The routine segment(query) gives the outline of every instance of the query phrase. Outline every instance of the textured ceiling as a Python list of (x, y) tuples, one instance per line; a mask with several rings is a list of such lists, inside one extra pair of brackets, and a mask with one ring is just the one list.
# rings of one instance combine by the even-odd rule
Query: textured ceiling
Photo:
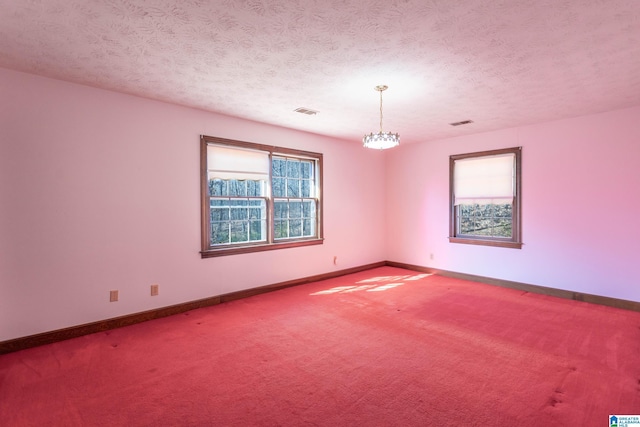
[[(379, 94), (373, 87), (381, 83), (390, 86), (384, 94), (384, 131), (400, 132), (402, 144), (520, 125), (640, 105), (640, 0), (631, 0), (273, 0), (0, 0), (0, 67), (13, 69), (341, 138), (360, 143), (363, 133), (379, 130)], [(293, 112), (299, 106), (320, 112), (312, 116)], [(472, 124), (452, 128), (448, 123), (471, 119)]]

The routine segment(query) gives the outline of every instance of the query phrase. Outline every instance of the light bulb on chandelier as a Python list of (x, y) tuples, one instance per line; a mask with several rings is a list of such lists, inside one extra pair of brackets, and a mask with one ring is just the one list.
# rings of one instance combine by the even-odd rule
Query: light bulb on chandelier
[(399, 145), (399, 133), (383, 132), (382, 123), (383, 119), (382, 100), (382, 92), (389, 87), (385, 85), (377, 85), (374, 89), (380, 92), (380, 132), (367, 134), (363, 138), (363, 145), (365, 148), (380, 149), (388, 149)]

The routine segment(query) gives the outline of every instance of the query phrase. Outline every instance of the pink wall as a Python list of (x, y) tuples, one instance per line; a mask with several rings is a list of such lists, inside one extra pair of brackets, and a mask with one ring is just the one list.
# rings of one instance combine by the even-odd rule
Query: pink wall
[[(360, 144), (328, 138), (102, 90), (0, 69), (0, 341), (246, 289), (384, 260), (384, 210), (368, 210), (384, 201), (378, 190), (384, 187), (384, 154), (362, 149)], [(199, 134), (258, 142), (324, 153), (324, 205), (325, 245), (207, 259), (200, 259)], [(120, 302), (108, 303), (110, 289), (120, 290)], [(160, 296), (149, 297), (149, 285), (160, 284)], [(339, 257), (337, 266), (333, 265), (333, 256)]]
[[(640, 107), (583, 117), (444, 140), (407, 145), (385, 152), (363, 150), (358, 142), (338, 140), (39, 77), (0, 69), (0, 341), (268, 284), (388, 260), (638, 301), (640, 290), (633, 262), (640, 251), (639, 200), (635, 193), (640, 185)], [(204, 134), (324, 152), (325, 245), (208, 259), (199, 258), (199, 168), (198, 136)], [(453, 244), (448, 243), (448, 155), (513, 146), (523, 146), (523, 230), (525, 246), (520, 250)], [(110, 289), (120, 290), (120, 302), (108, 303)], [(160, 284), (160, 296), (149, 297), (149, 284)], [(257, 263), (261, 269), (246, 268)], [(338, 266), (331, 262), (338, 255)]]
[[(636, 301), (640, 301), (640, 283), (635, 259), (640, 252), (640, 128), (640, 107), (593, 115), (449, 139), (402, 146), (387, 153), (387, 259), (395, 261), (465, 273)], [(449, 155), (522, 145), (523, 189), (523, 246), (521, 250), (448, 243), (448, 159)]]

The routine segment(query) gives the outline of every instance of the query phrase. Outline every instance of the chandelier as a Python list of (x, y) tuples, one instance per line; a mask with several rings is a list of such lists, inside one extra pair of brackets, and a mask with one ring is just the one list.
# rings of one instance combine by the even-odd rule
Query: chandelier
[(399, 145), (399, 133), (394, 134), (390, 132), (383, 132), (382, 127), (382, 121), (383, 117), (382, 108), (382, 92), (389, 87), (385, 85), (377, 85), (374, 89), (380, 92), (380, 131), (376, 133), (365, 134), (363, 138), (363, 145), (365, 148), (380, 149), (388, 149)]

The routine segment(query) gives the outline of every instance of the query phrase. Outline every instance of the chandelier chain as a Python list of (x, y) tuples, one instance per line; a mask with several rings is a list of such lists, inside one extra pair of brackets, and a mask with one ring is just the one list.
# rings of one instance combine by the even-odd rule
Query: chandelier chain
[(382, 90), (379, 91), (380, 95), (380, 131), (382, 134), (383, 128), (383, 115), (382, 94)]

